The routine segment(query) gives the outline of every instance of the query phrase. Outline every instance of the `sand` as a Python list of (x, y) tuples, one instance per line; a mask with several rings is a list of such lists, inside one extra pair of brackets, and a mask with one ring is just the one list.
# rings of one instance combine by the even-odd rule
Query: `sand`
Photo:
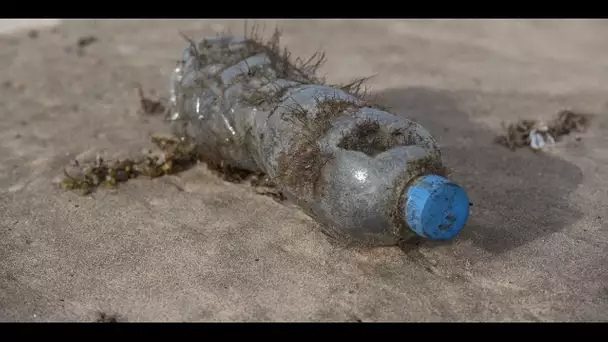
[[(437, 137), (455, 181), (467, 189), (473, 203), (470, 220), (464, 231), (451, 243), (427, 243), (403, 252), (400, 248), (346, 249), (330, 245), (313, 220), (296, 208), (257, 194), (249, 185), (224, 182), (201, 165), (176, 176), (129, 181), (114, 192), (103, 190), (84, 197), (58, 189), (54, 183), (65, 165), (77, 155), (99, 151), (112, 155), (136, 151), (148, 144), (149, 133), (168, 130), (161, 118), (141, 116), (134, 84), (166, 97), (170, 72), (185, 45), (178, 31), (197, 37), (227, 29), (242, 33), (243, 21), (111, 20), (105, 21), (66, 21), (54, 27), (40, 28), (37, 36), (20, 29), (0, 36), (0, 116), (0, 321), (94, 321), (101, 311), (122, 321), (606, 321), (608, 317), (608, 123), (606, 109), (608, 82), (608, 24), (602, 21), (547, 20), (539, 21), (423, 21), (283, 21), (284, 42), (299, 56), (324, 48), (329, 61), (322, 70), (333, 83), (376, 73), (370, 85), (395, 113), (417, 120)], [(562, 109), (573, 109), (597, 114), (587, 132), (570, 135), (546, 152), (538, 153), (523, 149), (513, 152), (491, 143), (503, 122), (520, 118), (549, 119)], [(77, 40), (92, 34), (99, 40), (78, 51)], [(267, 21), (268, 34), (276, 22)]]

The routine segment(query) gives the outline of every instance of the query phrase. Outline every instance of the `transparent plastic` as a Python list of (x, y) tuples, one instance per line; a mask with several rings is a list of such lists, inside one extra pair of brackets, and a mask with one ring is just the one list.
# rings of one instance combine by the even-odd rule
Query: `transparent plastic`
[(210, 163), (222, 163), (249, 170), (265, 173), (271, 177), (286, 197), (296, 203), (320, 223), (328, 236), (369, 245), (393, 245), (419, 234), (408, 227), (406, 216), (407, 187), (423, 175), (444, 173), (440, 152), (433, 137), (417, 123), (376, 108), (360, 98), (339, 88), (320, 84), (308, 84), (315, 78), (303, 67), (299, 68), (277, 53), (277, 49), (243, 37), (217, 36), (207, 38), (187, 48), (171, 79), (171, 118), (175, 134), (194, 141)]

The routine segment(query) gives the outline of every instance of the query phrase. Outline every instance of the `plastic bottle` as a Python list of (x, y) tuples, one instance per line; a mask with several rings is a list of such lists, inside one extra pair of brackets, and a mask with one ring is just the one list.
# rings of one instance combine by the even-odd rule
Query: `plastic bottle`
[(444, 170), (440, 152), (432, 136), (417, 123), (376, 108), (360, 98), (339, 88), (323, 85), (314, 75), (314, 63), (289, 63), (287, 54), (278, 49), (278, 34), (267, 44), (243, 37), (225, 36), (209, 37), (187, 48), (173, 75), (171, 87), (172, 121), (174, 133), (194, 140), (208, 161), (265, 173), (271, 177), (286, 197), (296, 203), (321, 224), (325, 233), (332, 237), (372, 246), (394, 245), (415, 236), (436, 240), (451, 239), (462, 229), (469, 215), (469, 200), (464, 190), (441, 175)]

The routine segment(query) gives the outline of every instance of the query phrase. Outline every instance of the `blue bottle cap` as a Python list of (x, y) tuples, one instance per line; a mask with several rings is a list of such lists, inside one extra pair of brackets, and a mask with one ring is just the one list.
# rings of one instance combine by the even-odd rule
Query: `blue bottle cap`
[(433, 240), (448, 240), (453, 238), (462, 230), (469, 216), (469, 198), (463, 189), (446, 178), (436, 175), (427, 175), (421, 177), (412, 184), (408, 189), (406, 194), (405, 211), (406, 223), (414, 232), (420, 236)]

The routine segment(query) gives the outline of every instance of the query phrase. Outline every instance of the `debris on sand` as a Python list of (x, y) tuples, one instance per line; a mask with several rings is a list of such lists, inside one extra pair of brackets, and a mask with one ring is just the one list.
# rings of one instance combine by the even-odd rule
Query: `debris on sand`
[[(98, 38), (94, 36), (85, 36), (79, 38), (76, 44), (76, 51), (79, 56), (83, 56), (85, 53), (85, 49), (89, 46), (97, 42), (98, 42)], [(68, 52), (73, 49), (69, 48), (67, 50)]]
[(540, 121), (532, 120), (520, 120), (519, 122), (510, 124), (505, 127), (505, 133), (495, 138), (495, 142), (512, 150), (519, 148), (528, 146), (534, 150), (539, 150), (548, 145), (552, 145), (563, 136), (573, 132), (584, 132), (589, 122), (590, 115), (578, 113), (568, 110), (563, 110), (558, 113), (556, 118), (547, 124)]
[(140, 110), (144, 113), (142, 114), (150, 115), (166, 113), (167, 109), (163, 104), (160, 99), (155, 100), (145, 97), (143, 90), (141, 85), (137, 85), (136, 88), (138, 92), (138, 96), (140, 104)]
[(99, 186), (114, 187), (118, 184), (142, 175), (154, 178), (183, 171), (196, 163), (198, 159), (195, 147), (192, 143), (169, 136), (153, 135), (150, 140), (161, 152), (156, 154), (149, 150), (136, 160), (128, 159), (112, 161), (106, 161), (98, 154), (94, 162), (82, 165), (76, 160), (72, 161), (73, 167), (71, 171), (64, 169), (65, 178), (60, 182), (64, 189), (76, 191), (83, 195), (87, 195)]
[(98, 312), (97, 315), (95, 322), (98, 323), (116, 323), (118, 322), (117, 317), (117, 315), (113, 314), (108, 314), (104, 312)]
[[(153, 178), (174, 174), (185, 171), (198, 163), (205, 160), (193, 142), (168, 135), (154, 134), (150, 137), (152, 144), (156, 146), (156, 151), (148, 150), (135, 159), (120, 159), (112, 161), (105, 160), (98, 154), (91, 162), (80, 162), (76, 159), (72, 161), (71, 166), (64, 168), (64, 176), (60, 184), (62, 188), (74, 191), (83, 196), (90, 194), (99, 187), (114, 188), (120, 183), (142, 176)], [(257, 194), (271, 197), (279, 203), (286, 199), (267, 175), (230, 166), (222, 163), (216, 167), (210, 167), (214, 164), (208, 164), (211, 171), (223, 180), (234, 183), (243, 183), (248, 181)]]
[(275, 183), (271, 180), (269, 176), (265, 174), (258, 173), (254, 174), (250, 177), (250, 184), (258, 195), (268, 196), (277, 202), (281, 203), (287, 200), (285, 196), (278, 188)]
[(80, 49), (86, 48), (88, 46), (98, 41), (98, 38), (94, 36), (86, 36), (79, 38), (77, 42), (77, 47)]

